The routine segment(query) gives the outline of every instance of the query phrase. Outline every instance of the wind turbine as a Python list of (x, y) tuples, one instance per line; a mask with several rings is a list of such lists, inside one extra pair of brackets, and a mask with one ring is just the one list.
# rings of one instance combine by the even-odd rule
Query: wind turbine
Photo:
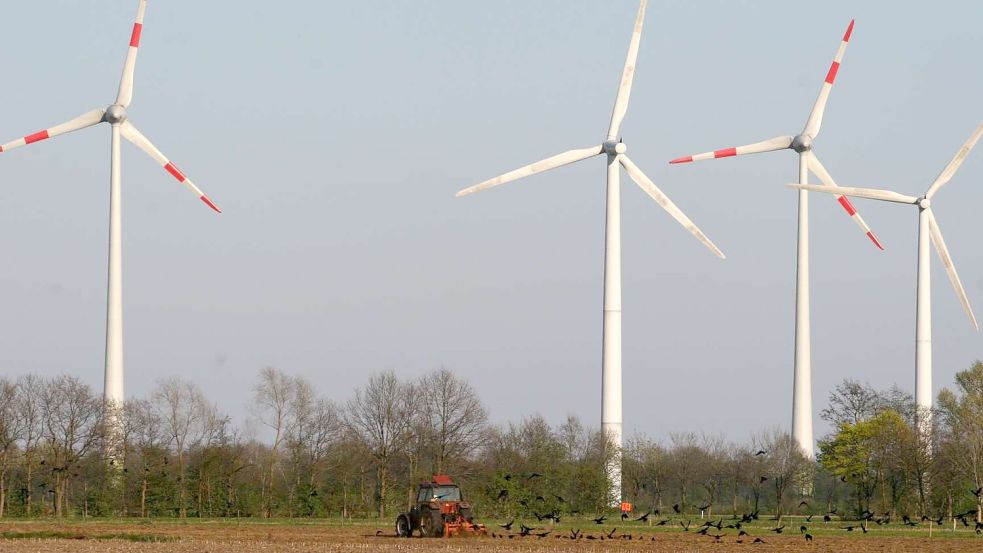
[(606, 140), (600, 145), (568, 151), (509, 172), (460, 191), (457, 196), (464, 196), (525, 177), (603, 154), (607, 155), (607, 205), (606, 210), (603, 322), (602, 383), (602, 428), (618, 449), (616, 460), (608, 467), (608, 476), (612, 489), (612, 497), (619, 502), (621, 497), (621, 479), (620, 450), (622, 443), (622, 331), (620, 167), (624, 167), (631, 179), (649, 195), (678, 222), (721, 259), (726, 257), (659, 188), (626, 155), (627, 147), (621, 139), (620, 128), (626, 114), (633, 80), (647, 1), (641, 0)]
[(118, 409), (124, 402), (123, 369), (122, 282), (122, 235), (120, 143), (121, 136), (129, 141), (152, 157), (168, 172), (212, 209), (221, 213), (219, 208), (128, 120), (128, 111), (133, 95), (135, 66), (141, 39), (147, 0), (139, 0), (138, 10), (132, 33), (116, 100), (109, 107), (90, 111), (72, 120), (0, 146), (0, 152), (7, 152), (16, 148), (103, 123), (111, 124), (110, 230), (109, 240), (108, 288), (104, 396), (107, 405)]
[[(890, 191), (864, 188), (839, 188), (837, 192), (849, 196), (914, 205), (918, 207), (918, 243), (915, 360), (916, 368), (916, 403), (920, 412), (929, 413), (933, 403), (932, 385), (931, 303), (929, 238), (934, 246), (953, 286), (960, 302), (975, 329), (979, 330), (978, 323), (952, 260), (931, 206), (933, 197), (943, 185), (949, 182), (983, 133), (982, 123), (969, 138), (924, 194), (919, 198)], [(832, 192), (822, 187), (794, 184), (789, 184), (794, 189)]]
[[(795, 331), (792, 435), (804, 453), (811, 458), (814, 454), (812, 408), (809, 267), (809, 212), (807, 192), (801, 191), (799, 195)], [(837, 187), (835, 182), (813, 151), (813, 141), (819, 134), (827, 102), (854, 27), (855, 21), (851, 20), (803, 130), (797, 136), (781, 136), (753, 144), (698, 154), (674, 159), (669, 164), (674, 164), (790, 149), (799, 154), (799, 183), (807, 184), (810, 170), (827, 187)], [(875, 246), (883, 250), (883, 246), (847, 198), (839, 194), (837, 200)]]

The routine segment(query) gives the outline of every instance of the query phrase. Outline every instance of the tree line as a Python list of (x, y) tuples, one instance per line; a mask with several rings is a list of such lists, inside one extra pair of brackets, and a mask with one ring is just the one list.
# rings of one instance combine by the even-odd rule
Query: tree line
[(436, 370), (414, 380), (403, 380), (393, 370), (373, 375), (342, 404), (322, 396), (311, 381), (268, 367), (257, 374), (248, 423), (237, 426), (195, 383), (177, 378), (162, 378), (148, 395), (109, 409), (87, 384), (73, 376), (0, 378), (0, 517), (393, 517), (413, 501), (416, 484), (435, 474), (448, 473), (458, 481), (480, 517), (584, 516), (607, 512), (612, 499), (605, 475), (610, 463), (622, 462), (624, 498), (640, 513), (652, 511), (723, 516), (757, 513), (781, 516), (828, 513), (872, 519), (975, 516), (978, 520), (983, 492), (983, 363), (958, 373), (952, 388), (941, 391), (934, 413), (919, 413), (911, 397), (898, 389), (880, 390), (849, 379), (835, 389), (821, 415), (835, 429), (820, 441), (817, 460), (806, 459), (786, 431), (764, 430), (737, 444), (715, 434), (675, 433), (662, 442), (637, 434), (618, 452), (604, 434), (571, 416), (556, 426), (537, 415), (501, 425), (492, 424), (476, 390), (448, 369)]

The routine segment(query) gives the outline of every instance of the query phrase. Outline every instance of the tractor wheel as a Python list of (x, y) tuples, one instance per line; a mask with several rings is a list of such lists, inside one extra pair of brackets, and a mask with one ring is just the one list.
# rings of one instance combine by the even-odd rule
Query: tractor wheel
[(442, 537), (444, 532), (444, 522), (441, 514), (437, 511), (421, 512), (421, 534), (425, 537)]
[(398, 516), (396, 523), (396, 535), (399, 537), (410, 537), (412, 532), (412, 528), (410, 522), (408, 518), (404, 513)]

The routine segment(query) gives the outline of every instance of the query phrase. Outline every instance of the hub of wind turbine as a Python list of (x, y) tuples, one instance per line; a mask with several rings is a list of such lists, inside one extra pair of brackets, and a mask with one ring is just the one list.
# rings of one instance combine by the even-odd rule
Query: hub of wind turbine
[(607, 141), (602, 144), (603, 151), (609, 155), (617, 155), (626, 153), (628, 147), (623, 142), (617, 141)]
[(126, 121), (127, 117), (127, 113), (126, 108), (117, 104), (115, 104), (108, 107), (105, 113), (105, 121), (113, 125), (120, 125)]
[(804, 153), (812, 150), (813, 138), (807, 134), (799, 134), (793, 138), (790, 148), (798, 153)]

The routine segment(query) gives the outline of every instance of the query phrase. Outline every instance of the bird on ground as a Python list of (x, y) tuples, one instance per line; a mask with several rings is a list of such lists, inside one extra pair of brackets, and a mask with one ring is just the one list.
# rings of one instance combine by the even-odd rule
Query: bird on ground
[(527, 476), (527, 480), (530, 480), (536, 478), (542, 477), (542, 474), (541, 474), (537, 472), (532, 472)]
[(536, 496), (535, 499), (536, 501), (545, 502), (545, 498), (542, 496)]
[(628, 513), (623, 511), (621, 514), (621, 519), (623, 522), (627, 520), (629, 517)]
[(688, 532), (689, 530), (690, 524), (691, 524), (689, 520), (686, 520), (684, 525), (683, 521), (682, 523), (681, 521), (680, 524), (683, 528), (684, 531)]
[(785, 528), (785, 524), (782, 524), (782, 525), (776, 528), (771, 529), (768, 531), (775, 532), (776, 534), (780, 534), (782, 533), (784, 528)]
[(524, 525), (520, 524), (520, 536), (524, 537), (529, 535), (531, 531), (536, 530), (539, 528), (533, 527), (531, 528)]
[(746, 531), (742, 530), (741, 529), (737, 537), (750, 536)]
[(512, 477), (512, 475), (510, 474), (506, 474), (503, 478), (507, 481), (511, 481)]
[(546, 538), (550, 533), (551, 535), (552, 531), (545, 531), (545, 532), (533, 534), (532, 535), (536, 537), (541, 539)]
[(823, 516), (824, 524), (828, 524), (832, 519), (830, 515), (828, 514), (826, 514)]
[(751, 542), (756, 544), (758, 543), (762, 543), (762, 544), (766, 543), (763, 539), (759, 538), (755, 538), (753, 542)]
[(515, 520), (513, 519), (508, 522), (508, 523), (500, 525), (499, 526), (504, 529), (508, 531), (511, 531), (512, 525), (514, 524)]
[(565, 499), (559, 495), (553, 494), (554, 497), (561, 503), (566, 503)]
[(983, 523), (979, 522), (976, 522), (975, 529), (975, 533), (980, 535), (982, 531), (983, 533)]
[(758, 450), (754, 455), (755, 456), (759, 456), (764, 455), (768, 452), (764, 450)]
[(697, 533), (697, 534), (702, 535), (707, 535), (708, 529), (709, 531), (709, 526), (703, 526)]
[(577, 540), (581, 536), (581, 532), (580, 528), (575, 530), (571, 530), (570, 540)]
[(599, 517), (594, 519), (593, 518), (593, 522), (598, 525), (599, 525), (603, 524), (606, 519), (606, 515), (603, 515)]
[(800, 533), (806, 533), (808, 529), (805, 525), (801, 525), (800, 528)]
[(607, 534), (607, 538), (610, 539), (614, 539), (614, 535), (617, 530), (617, 527), (615, 527)]
[(711, 535), (708, 535), (713, 538), (718, 542), (720, 541), (723, 536), (724, 538), (724, 534), (715, 534)]
[(847, 531), (850, 532), (854, 531), (856, 527), (854, 526), (846, 526), (848, 527), (844, 527), (840, 528)]
[(507, 499), (509, 493), (507, 489), (502, 489), (499, 493), (496, 499), (497, 501), (501, 501)]
[(813, 540), (813, 536), (810, 534), (806, 533), (805, 536), (805, 540), (808, 542), (812, 542)]
[(659, 526), (664, 526), (671, 522), (670, 519), (664, 519), (659, 521), (654, 525)]

